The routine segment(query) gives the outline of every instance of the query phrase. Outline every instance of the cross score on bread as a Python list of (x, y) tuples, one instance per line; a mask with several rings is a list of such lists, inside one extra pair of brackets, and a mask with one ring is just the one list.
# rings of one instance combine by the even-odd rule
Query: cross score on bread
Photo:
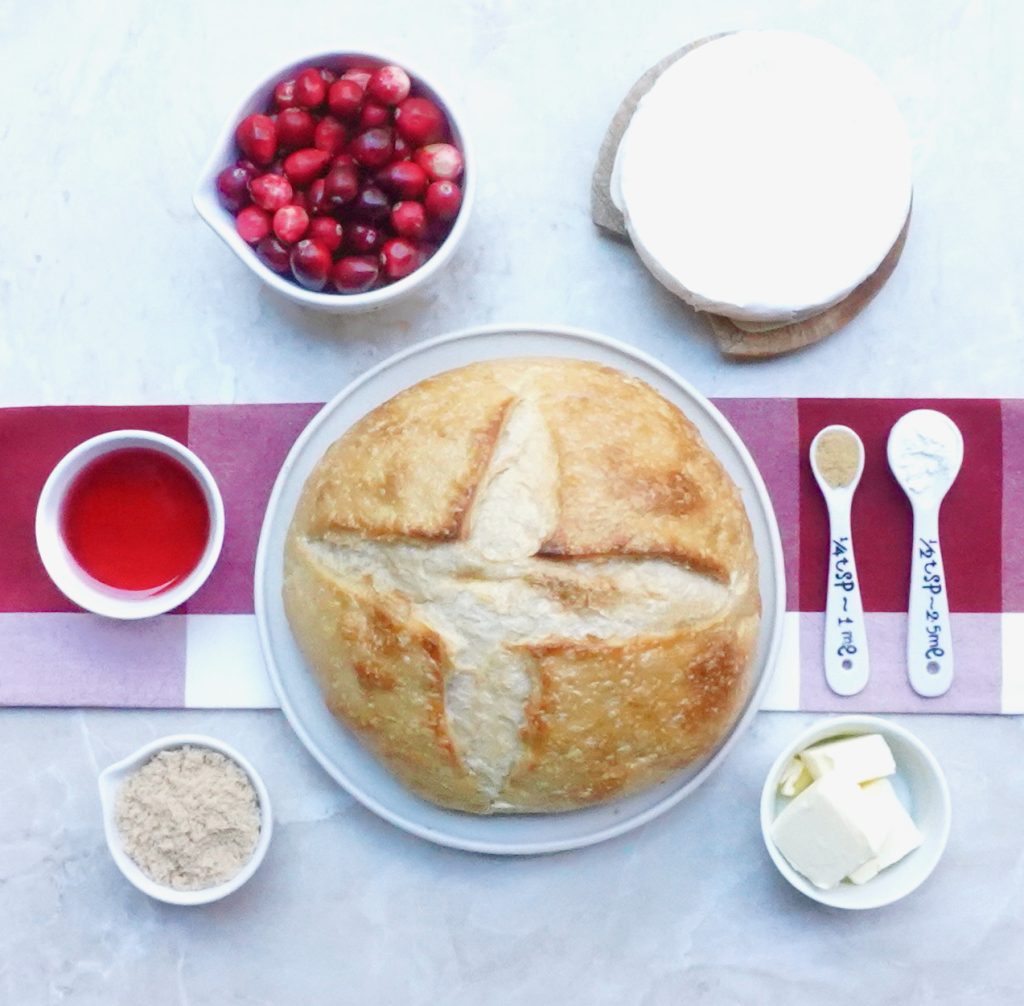
[(737, 491), (686, 418), (648, 386), (608, 368), (576, 361), (522, 360), (475, 365), (420, 383), (372, 412), (332, 446), (310, 477), (291, 528), (286, 561), (285, 602), (294, 633), (322, 685), (327, 703), (414, 792), (443, 805), (477, 812), (566, 809), (581, 806), (657, 782), (676, 768), (708, 753), (731, 725), (746, 696), (759, 607), (751, 534)]

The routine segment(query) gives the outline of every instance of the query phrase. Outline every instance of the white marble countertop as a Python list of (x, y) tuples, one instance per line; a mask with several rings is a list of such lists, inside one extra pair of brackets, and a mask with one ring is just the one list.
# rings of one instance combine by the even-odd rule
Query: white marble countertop
[[(369, 5), (156, 4), (75, 0), (57, 8), (0, 0), (5, 56), (0, 62), (0, 140), (5, 162), (0, 249), (0, 404), (324, 399), (373, 362), (423, 337), (472, 324), (512, 319), (582, 325), (643, 346), (710, 394), (1023, 395), (1024, 284), (1024, 62), (1018, 56), (1024, 13), (1008, 0), (700, 2), (545, 0), (381, 0)], [(950, 777), (955, 821), (947, 855), (930, 881), (908, 900), (879, 912), (846, 914), (809, 903), (777, 877), (760, 843), (756, 796), (774, 754), (808, 717), (763, 714), (721, 771), (691, 799), (640, 831), (583, 852), (520, 860), (493, 859), (435, 848), (379, 821), (334, 785), (301, 748), (279, 713), (0, 712), (0, 1004), (7, 1004), (564, 1003), (1018, 1003), (1024, 995), (1024, 858), (1022, 842), (1024, 727), (1018, 719), (904, 718), (934, 750)], [(820, 347), (767, 365), (723, 364), (699, 323), (643, 272), (627, 248), (601, 238), (587, 220), (589, 175), (602, 132), (620, 96), (649, 63), (688, 40), (731, 27), (796, 27), (831, 39), (868, 61), (891, 89), (908, 118), (916, 152), (915, 214), (905, 255), (891, 282), (861, 319)], [(343, 321), (306, 313), (263, 291), (194, 215), (189, 192), (227, 108), (265, 68), (335, 41), (403, 53), (459, 91), (476, 141), (481, 188), (468, 239), (449, 275), (416, 301), (373, 316)], [(276, 804), (278, 827), (266, 864), (241, 894), (205, 910), (179, 910), (148, 901), (122, 880), (105, 850), (94, 784), (95, 771), (150, 738), (185, 729), (211, 732), (239, 746), (262, 769)]]

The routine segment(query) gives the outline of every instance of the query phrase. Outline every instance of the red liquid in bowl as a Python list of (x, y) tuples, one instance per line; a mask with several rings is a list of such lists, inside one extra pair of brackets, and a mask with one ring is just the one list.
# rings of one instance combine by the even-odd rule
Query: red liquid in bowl
[(105, 454), (86, 465), (71, 482), (61, 513), (61, 534), (73, 558), (88, 575), (105, 585), (118, 590), (150, 595), (170, 589), (188, 576), (200, 562), (210, 534), (210, 516), (202, 486), (180, 461), (159, 451), (145, 448), (126, 448)]

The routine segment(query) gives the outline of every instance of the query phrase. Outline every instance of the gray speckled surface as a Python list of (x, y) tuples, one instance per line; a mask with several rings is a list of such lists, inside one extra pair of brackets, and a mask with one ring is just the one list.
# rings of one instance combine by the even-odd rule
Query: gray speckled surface
[[(1, 0), (0, 143), (6, 162), (0, 248), (0, 404), (325, 399), (363, 368), (419, 338), (471, 324), (512, 319), (582, 325), (643, 346), (710, 394), (1024, 395), (1021, 360), (1024, 259), (1024, 66), (1018, 52), (1024, 16), (1010, 1), (885, 3), (880, 0), (672, 3), (606, 0), (445, 0), (334, 6), (296, 0), (284, 9), (241, 3), (174, 5), (78, 0), (56, 7)], [(437, 849), (384, 825), (337, 789), (304, 753), (278, 713), (178, 713), (7, 711), (0, 714), (0, 1004), (444, 1003), (915, 1003), (1018, 1002), (1024, 994), (1024, 859), (1022, 843), (1024, 728), (1018, 719), (903, 718), (931, 745), (951, 778), (955, 820), (949, 850), (934, 877), (911, 899), (879, 912), (846, 915), (805, 902), (775, 874), (759, 841), (756, 794), (774, 754), (808, 717), (764, 714), (719, 774), (684, 805), (640, 831), (597, 848), (547, 858), (501, 861)], [(905, 256), (889, 286), (849, 329), (813, 350), (769, 364), (737, 367), (720, 362), (701, 324), (645, 274), (626, 247), (599, 237), (588, 220), (589, 175), (608, 118), (635, 76), (670, 49), (717, 30), (748, 26), (796, 27), (825, 36), (866, 59), (894, 92), (908, 119), (916, 150), (915, 218)], [(192, 213), (190, 189), (227, 108), (263, 69), (333, 39), (404, 53), (459, 91), (476, 142), (481, 183), (476, 217), (452, 271), (422, 298), (366, 318), (345, 321), (307, 314), (266, 293)], [(212, 908), (184, 911), (149, 902), (123, 881), (104, 850), (94, 772), (150, 738), (184, 729), (212, 732), (239, 746), (267, 776), (280, 824), (264, 868), (241, 894)]]

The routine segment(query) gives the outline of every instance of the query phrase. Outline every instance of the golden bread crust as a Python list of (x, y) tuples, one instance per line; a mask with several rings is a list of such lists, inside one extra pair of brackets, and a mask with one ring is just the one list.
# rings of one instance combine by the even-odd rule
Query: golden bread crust
[(459, 382), (457, 395), (449, 373), (417, 384), (370, 413), (330, 447), (312, 476), (303, 497), (303, 516), (308, 534), (321, 535), (330, 530), (357, 530), (374, 537), (399, 535), (437, 540), (456, 538), (471, 499), (492, 451), (505, 414), (515, 395), (486, 371), (465, 374), (465, 383)]
[(561, 472), (558, 527), (540, 553), (555, 556), (612, 555), (660, 555), (725, 581), (740, 559), (748, 529), (742, 508), (736, 508), (736, 490), (713, 455), (706, 449), (695, 427), (673, 406), (644, 383), (610, 368), (575, 363), (569, 379), (561, 368), (549, 368), (535, 375), (540, 407), (552, 431)]
[(650, 787), (717, 748), (748, 699), (760, 611), (756, 561), (750, 527), (737, 490), (689, 420), (645, 383), (598, 364), (556, 359), (520, 359), (476, 364), (440, 375), (402, 392), (359, 421), (327, 451), (306, 483), (286, 547), (284, 597), (291, 628), (324, 693), (326, 704), (414, 793), (443, 806), (476, 813), (561, 811), (581, 807)]
[(443, 645), (435, 633), (412, 616), (400, 599), (378, 595), (364, 583), (340, 581), (312, 556), (302, 541), (294, 537), (289, 543), (287, 555), (288, 581), (284, 595), (287, 617), (318, 680), (328, 709), (358, 735), (410, 788), (422, 795), (433, 793), (438, 803), (483, 812), (489, 809), (474, 780), (457, 759), (445, 719), (443, 683), (444, 669)]

